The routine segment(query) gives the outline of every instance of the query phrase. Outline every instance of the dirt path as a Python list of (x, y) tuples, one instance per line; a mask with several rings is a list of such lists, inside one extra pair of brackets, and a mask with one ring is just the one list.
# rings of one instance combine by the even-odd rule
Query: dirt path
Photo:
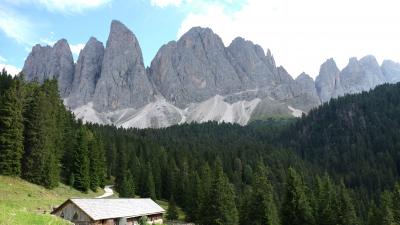
[(104, 189), (105, 193), (102, 195), (95, 198), (104, 198), (112, 196), (114, 193), (112, 189), (113, 186), (111, 185), (107, 185), (107, 187), (106, 185)]

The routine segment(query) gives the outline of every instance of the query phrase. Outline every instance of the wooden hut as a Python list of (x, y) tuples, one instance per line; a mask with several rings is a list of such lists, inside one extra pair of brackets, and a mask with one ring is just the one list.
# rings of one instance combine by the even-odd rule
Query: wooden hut
[(133, 225), (137, 224), (141, 217), (147, 216), (149, 224), (163, 224), (163, 215), (166, 211), (151, 199), (147, 198), (145, 199), (69, 199), (53, 211), (52, 214), (63, 218), (77, 225)]

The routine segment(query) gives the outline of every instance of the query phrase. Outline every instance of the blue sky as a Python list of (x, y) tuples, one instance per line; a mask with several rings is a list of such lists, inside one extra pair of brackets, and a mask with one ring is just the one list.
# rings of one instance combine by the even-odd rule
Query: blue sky
[(227, 45), (237, 36), (241, 36), (271, 50), (278, 65), (283, 65), (294, 77), (304, 71), (314, 77), (318, 74), (319, 65), (327, 59), (333, 57), (341, 68), (346, 65), (349, 57), (361, 57), (367, 54), (374, 54), (380, 62), (384, 59), (400, 60), (400, 24), (399, 3), (395, 0), (304, 0), (300, 1), (296, 0), (0, 0), (0, 67), (5, 66), (10, 70), (17, 70), (22, 68), (25, 59), (34, 44), (51, 45), (60, 38), (67, 38), (76, 59), (79, 51), (90, 37), (94, 36), (105, 44), (107, 39), (111, 20), (116, 19), (122, 22), (135, 33), (140, 43), (147, 67), (159, 48), (170, 40), (175, 40), (193, 26), (211, 27)]

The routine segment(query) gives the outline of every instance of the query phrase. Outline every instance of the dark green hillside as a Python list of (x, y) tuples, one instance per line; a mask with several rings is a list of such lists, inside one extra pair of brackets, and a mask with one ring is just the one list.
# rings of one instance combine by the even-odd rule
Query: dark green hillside
[(65, 108), (58, 94), (57, 81), (46, 81), (42, 84), (25, 82), (18, 76), (12, 79), (4, 70), (0, 76), (0, 174), (22, 178), (52, 190), (61, 182), (84, 192), (102, 187), (106, 181), (113, 182), (120, 197), (148, 197), (163, 201), (172, 199), (186, 215), (186, 220), (202, 225), (253, 225), (375, 225), (400, 224), (400, 187), (398, 183), (400, 176), (400, 85), (383, 85), (370, 92), (342, 97), (311, 111), (309, 115), (297, 120), (280, 118), (253, 122), (246, 126), (211, 122), (200, 124), (184, 124), (162, 129), (126, 129), (94, 124), (85, 124), (74, 119), (73, 114)]
[(301, 158), (318, 166), (321, 170), (325, 170), (338, 179), (343, 179), (348, 186), (362, 189), (371, 194), (393, 187), (394, 183), (400, 179), (400, 84), (387, 84), (378, 87), (371, 91), (335, 99), (317, 109), (311, 111), (309, 115), (296, 122), (290, 129), (284, 132), (281, 139), (282, 143), (287, 143), (298, 152)]

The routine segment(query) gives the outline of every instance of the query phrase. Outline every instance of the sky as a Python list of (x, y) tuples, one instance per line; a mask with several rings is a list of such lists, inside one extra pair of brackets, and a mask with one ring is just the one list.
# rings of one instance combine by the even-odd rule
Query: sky
[(345, 67), (350, 57), (362, 57), (369, 54), (375, 55), (379, 63), (384, 59), (391, 59), (400, 63), (400, 1), (396, 0), (0, 0), (0, 68), (5, 67), (12, 73), (18, 72), (23, 66), (24, 61), (35, 44), (52, 45), (59, 39), (64, 38), (68, 40), (75, 60), (77, 60), (79, 52), (92, 35), (105, 44), (107, 40), (111, 21), (115, 19), (119, 20), (134, 32), (139, 41), (143, 54), (145, 66), (149, 66), (160, 47), (172, 40), (176, 40), (193, 26), (209, 27), (221, 37), (227, 47), (235, 37), (240, 36), (262, 46), (265, 50), (270, 49), (275, 58), (277, 65), (282, 65), (294, 77), (304, 72), (313, 77), (318, 75), (320, 65), (328, 58), (334, 58), (340, 69)]

